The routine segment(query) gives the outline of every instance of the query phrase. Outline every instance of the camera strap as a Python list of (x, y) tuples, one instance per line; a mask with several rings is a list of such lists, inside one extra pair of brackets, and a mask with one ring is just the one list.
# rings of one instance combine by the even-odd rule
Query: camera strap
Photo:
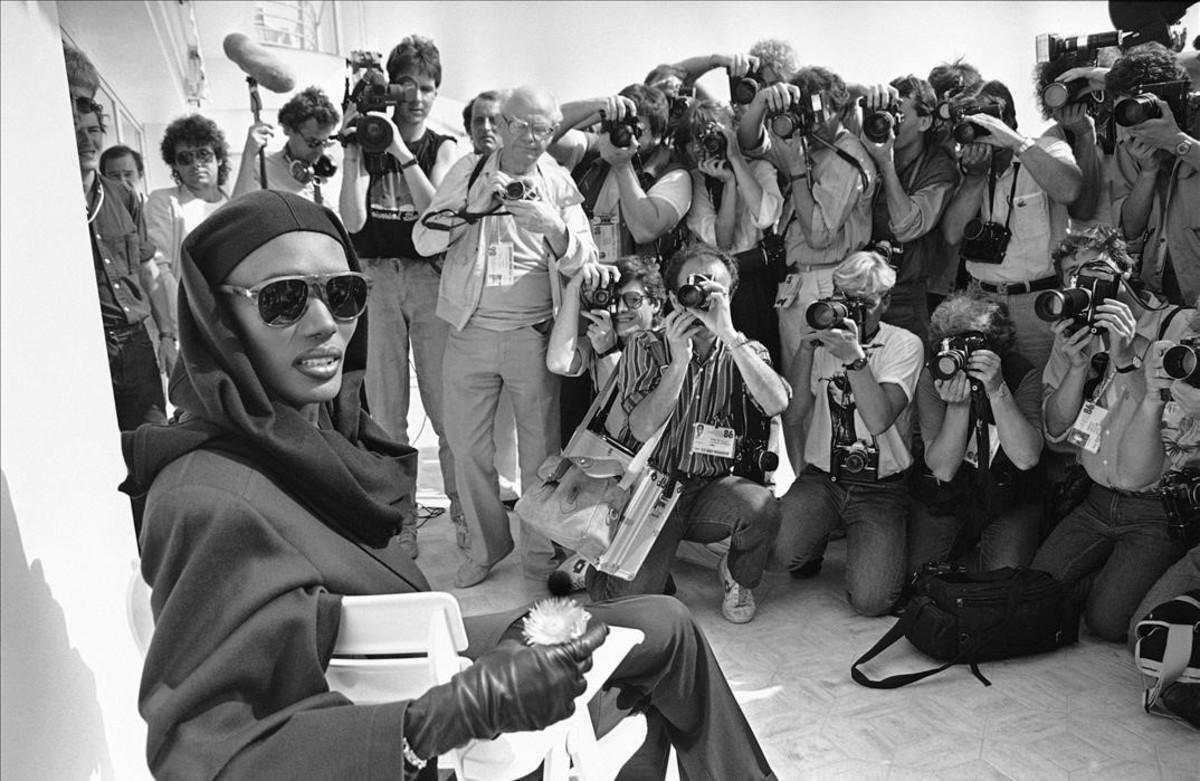
[[(1007, 206), (1006, 217), (1004, 223), (1004, 228), (1008, 231), (1011, 218), (1020, 169), (1020, 160), (1014, 162), (1012, 167), (1013, 175), (1010, 191), (1007, 201)], [(995, 189), (999, 178), (994, 169), (989, 169), (989, 203), (990, 221), (995, 221), (995, 204), (994, 199)]]

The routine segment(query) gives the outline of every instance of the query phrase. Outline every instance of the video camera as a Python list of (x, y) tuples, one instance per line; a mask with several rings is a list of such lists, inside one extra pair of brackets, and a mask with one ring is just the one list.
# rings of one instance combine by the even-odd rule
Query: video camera
[(634, 140), (640, 137), (644, 131), (645, 126), (637, 115), (627, 115), (622, 119), (608, 119), (602, 115), (600, 131), (607, 134), (613, 146), (619, 148), (628, 148), (633, 144)]
[(1162, 110), (1155, 96), (1167, 104), (1179, 128), (1186, 132), (1190, 127), (1190, 82), (1186, 80), (1139, 85), (1140, 94), (1122, 99), (1115, 104), (1113, 114), (1117, 124), (1126, 127), (1135, 126), (1147, 120), (1162, 117)]
[(615, 308), (618, 286), (617, 281), (615, 280), (601, 286), (585, 286), (580, 289), (580, 299), (584, 308), (590, 310), (609, 310)]
[[(1041, 64), (1051, 62), (1061, 57), (1082, 52), (1093, 52), (1102, 48), (1115, 46), (1124, 49), (1159, 39), (1162, 35), (1160, 30), (1153, 26), (1142, 31), (1121, 31), (1117, 30), (1082, 36), (1060, 36), (1056, 34), (1038, 34), (1035, 39), (1035, 49), (1036, 63)], [(1186, 28), (1179, 26), (1166, 30), (1167, 46), (1177, 52), (1182, 50), (1186, 42)]]
[(783, 139), (789, 139), (796, 135), (808, 136), (817, 131), (828, 119), (829, 115), (820, 92), (810, 95), (802, 95), (785, 110), (768, 114), (767, 119), (772, 133)]
[(729, 89), (731, 101), (734, 105), (747, 105), (751, 103), (756, 95), (765, 85), (761, 67), (759, 69), (749, 72), (742, 76), (736, 77), (729, 73)]
[(868, 112), (865, 111), (865, 98), (859, 98), (859, 104), (864, 107), (864, 113), (862, 121), (862, 129), (865, 137), (874, 143), (884, 143), (887, 139), (890, 132), (902, 124), (904, 116), (897, 102), (893, 103), (882, 109)]
[(940, 342), (938, 351), (929, 363), (929, 370), (934, 379), (946, 381), (953, 378), (955, 374), (966, 369), (970, 356), (977, 350), (989, 349), (989, 341), (984, 334), (977, 332), (967, 332), (943, 338)]
[(937, 106), (936, 115), (940, 121), (953, 124), (951, 132), (954, 140), (961, 144), (971, 143), (978, 137), (991, 134), (987, 129), (966, 119), (967, 116), (983, 114), (1002, 119), (1002, 108), (994, 103), (983, 104), (973, 99), (945, 100)]
[(1116, 270), (1102, 263), (1085, 265), (1077, 270), (1071, 281), (1071, 286), (1062, 290), (1049, 290), (1039, 294), (1034, 303), (1034, 311), (1041, 320), (1050, 321), (1071, 319), (1079, 327), (1090, 327), (1093, 334), (1099, 332), (1095, 325), (1096, 308), (1107, 299), (1117, 298), (1122, 277)]
[(810, 304), (805, 313), (805, 319), (809, 326), (815, 329), (824, 330), (843, 327), (843, 320), (850, 319), (857, 324), (861, 334), (867, 308), (867, 302), (862, 299), (840, 295), (821, 299)]
[(695, 309), (707, 309), (709, 301), (709, 292), (703, 284), (712, 281), (712, 276), (704, 274), (691, 274), (686, 278), (685, 283), (676, 290), (676, 298), (683, 307)]
[(353, 74), (360, 74), (352, 92), (348, 92), (343, 102), (343, 110), (352, 102), (359, 116), (352, 120), (353, 133), (348, 130), (338, 138), (344, 144), (355, 141), (366, 155), (382, 155), (394, 140), (392, 126), (382, 118), (367, 116), (367, 112), (384, 111), (386, 107), (417, 100), (417, 85), (410, 80), (402, 84), (390, 84), (381, 64), (382, 55), (376, 52), (352, 51), (346, 62)]
[(1183, 380), (1193, 387), (1200, 388), (1200, 337), (1191, 337), (1182, 340), (1168, 349), (1163, 355), (1162, 364), (1164, 372), (1174, 380)]

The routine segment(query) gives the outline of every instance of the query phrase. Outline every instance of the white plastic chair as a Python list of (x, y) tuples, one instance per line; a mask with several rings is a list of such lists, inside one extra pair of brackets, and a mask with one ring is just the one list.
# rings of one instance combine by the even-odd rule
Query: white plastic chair
[[(341, 626), (326, 676), (332, 688), (358, 703), (370, 704), (417, 696), (432, 685), (446, 681), (471, 662), (457, 655), (468, 645), (456, 599), (445, 592), (343, 597)], [(639, 630), (611, 626), (607, 640), (593, 655), (593, 668), (586, 674), (587, 690), (576, 701), (575, 714), (543, 730), (505, 734), (492, 741), (474, 741), (446, 756), (460, 781), (503, 781), (528, 775), (544, 761), (543, 777), (549, 781), (566, 781), (573, 776), (581, 781), (611, 781), (646, 738), (646, 721), (640, 714), (627, 718), (598, 741), (586, 706), (630, 650), (644, 639)]]

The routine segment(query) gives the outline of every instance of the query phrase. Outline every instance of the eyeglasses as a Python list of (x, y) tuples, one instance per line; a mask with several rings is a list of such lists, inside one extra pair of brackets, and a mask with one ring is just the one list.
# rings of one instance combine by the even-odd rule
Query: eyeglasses
[(212, 163), (215, 159), (215, 154), (212, 149), (205, 147), (194, 150), (177, 150), (174, 155), (175, 163), (181, 165), (186, 166), (190, 165), (195, 161), (203, 164)]
[(532, 138), (537, 141), (544, 141), (550, 138), (557, 128), (557, 124), (548, 124), (540, 122), (532, 123), (522, 120), (517, 119), (504, 115), (504, 118), (511, 132), (520, 137), (528, 132)]
[(337, 143), (337, 139), (331, 136), (323, 139), (311, 139), (301, 136), (301, 138), (310, 149), (327, 148)]
[(645, 301), (650, 300), (650, 297), (636, 292), (627, 292), (619, 295), (617, 298), (624, 305), (627, 310), (634, 310), (640, 308)]
[(256, 303), (259, 316), (266, 325), (280, 328), (289, 326), (299, 321), (307, 312), (312, 296), (316, 295), (325, 303), (334, 319), (343, 322), (353, 321), (363, 314), (366, 308), (371, 281), (363, 274), (355, 272), (340, 272), (330, 274), (283, 276), (270, 279), (249, 288), (227, 285), (219, 286), (221, 292), (245, 297)]

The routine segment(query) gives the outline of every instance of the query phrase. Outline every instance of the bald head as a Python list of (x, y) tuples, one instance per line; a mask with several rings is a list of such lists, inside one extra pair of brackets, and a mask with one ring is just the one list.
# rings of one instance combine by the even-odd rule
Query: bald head
[(556, 122), (560, 121), (562, 116), (557, 99), (551, 93), (541, 88), (527, 85), (513, 89), (507, 96), (503, 104), (503, 113), (511, 116), (531, 114), (536, 114)]

